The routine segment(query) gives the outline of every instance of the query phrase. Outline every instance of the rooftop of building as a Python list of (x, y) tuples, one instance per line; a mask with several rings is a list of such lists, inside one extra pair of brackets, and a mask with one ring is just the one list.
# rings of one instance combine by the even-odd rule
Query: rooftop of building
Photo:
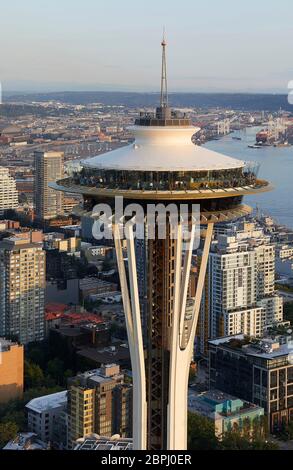
[(39, 397), (33, 399), (26, 404), (26, 408), (27, 408), (38, 413), (41, 413), (47, 410), (58, 408), (61, 406), (65, 405), (67, 402), (67, 391), (63, 391), (55, 393), (52, 394)]
[(219, 224), (215, 229), (215, 239), (212, 247), (212, 251), (222, 254), (230, 254), (243, 251), (250, 251), (255, 249), (259, 246), (266, 245), (274, 246), (271, 243), (271, 236), (265, 233), (264, 228), (254, 222), (247, 220), (241, 221), (234, 221), (227, 224)]
[(74, 325), (89, 324), (96, 325), (100, 324), (105, 323), (105, 320), (101, 317), (95, 314), (86, 311), (76, 312), (67, 305), (59, 304), (47, 304), (45, 307), (45, 321), (52, 321), (60, 319), (62, 324), (66, 327), (66, 325)]
[(104, 364), (98, 368), (77, 374), (77, 375), (69, 380), (69, 384), (76, 385), (86, 388), (89, 384), (89, 380), (91, 383), (95, 382), (99, 383), (107, 381), (111, 381), (116, 378), (122, 378), (123, 376), (120, 370), (120, 366), (115, 363)]
[(79, 350), (77, 354), (98, 364), (110, 364), (114, 361), (121, 364), (126, 362), (130, 359), (130, 355), (129, 348), (127, 343), (120, 343), (108, 347), (104, 347), (99, 349), (90, 347)]
[(68, 225), (60, 226), (60, 229), (67, 230), (79, 230), (81, 229), (81, 225), (79, 224), (75, 224), (73, 225)]
[(220, 338), (209, 341), (209, 344), (216, 346), (223, 346), (233, 350), (237, 350), (243, 354), (258, 357), (262, 359), (271, 360), (285, 356), (288, 361), (293, 363), (293, 340), (292, 331), (290, 328), (288, 332), (282, 335), (274, 336), (269, 336), (260, 339), (256, 338), (251, 338), (243, 334), (234, 335)]
[(109, 298), (113, 298), (117, 296), (121, 297), (121, 291), (112, 291), (108, 292), (95, 294), (92, 294), (88, 297), (91, 299), (100, 299)]
[(91, 333), (96, 332), (96, 333), (110, 331), (111, 325), (109, 321), (104, 320), (99, 323), (83, 321), (80, 321), (76, 323), (68, 323), (59, 325), (50, 329), (50, 331), (54, 331), (57, 335), (58, 334), (62, 337), (79, 337), (82, 335)]
[(20, 223), (19, 221), (15, 221), (10, 219), (1, 219), (0, 222), (1, 225), (4, 224), (8, 226), (11, 225), (13, 227), (18, 228), (20, 227)]
[(15, 438), (10, 441), (4, 446), (3, 450), (47, 450), (48, 448), (48, 444), (44, 442), (39, 439), (38, 438), (36, 434), (28, 432), (22, 432), (24, 433), (19, 433)]
[(74, 324), (72, 328), (69, 324), (69, 326), (63, 326), (56, 328), (51, 328), (50, 331), (53, 332), (53, 331), (57, 334), (62, 337), (72, 338), (76, 337), (80, 337), (82, 333), (80, 327), (75, 327), (75, 325)]
[(10, 350), (10, 348), (14, 346), (22, 347), (24, 347), (18, 344), (18, 343), (8, 339), (0, 337), (0, 353), (6, 352)]
[(41, 156), (45, 158), (57, 158), (64, 157), (64, 152), (60, 151), (48, 151), (38, 150), (34, 152), (34, 153), (36, 157), (41, 157)]
[(76, 441), (76, 445), (74, 449), (75, 450), (89, 451), (98, 450), (110, 451), (115, 450), (121, 451), (122, 450), (133, 450), (133, 440), (129, 438), (122, 438), (118, 435), (115, 435), (110, 438), (108, 437), (104, 437), (94, 434), (83, 438), (81, 438)]
[(244, 414), (250, 411), (263, 411), (263, 409), (251, 403), (242, 400), (238, 398), (215, 389), (206, 392), (198, 393), (189, 390), (188, 401), (189, 410), (214, 419), (221, 417), (229, 417)]
[(93, 277), (86, 277), (82, 279), (80, 279), (79, 284), (79, 288), (81, 289), (85, 289), (91, 287), (103, 287), (101, 286), (107, 287), (112, 286), (117, 284), (115, 284), (104, 280), (99, 278)]
[(8, 125), (6, 126), (0, 126), (0, 135), (16, 135), (21, 133), (22, 131), (23, 130), (19, 127), (15, 125)]
[(47, 313), (62, 314), (69, 310), (69, 306), (65, 304), (57, 303), (47, 303), (45, 307), (45, 312)]
[(104, 245), (95, 245), (90, 243), (82, 242), (82, 248), (86, 250), (107, 250), (105, 251), (113, 250), (113, 248), (112, 246)]
[(49, 232), (44, 234), (44, 238), (45, 240), (58, 239), (58, 240), (61, 239), (63, 240), (65, 238), (65, 234), (64, 233), (56, 232)]
[(293, 245), (292, 243), (290, 244), (287, 243), (287, 244), (280, 242), (276, 244), (276, 250), (291, 250), (293, 249)]
[(17, 249), (21, 250), (33, 248), (37, 248), (41, 250), (42, 249), (42, 245), (38, 242), (29, 242), (27, 237), (22, 238), (18, 236), (13, 236), (2, 239), (0, 242), (0, 249), (14, 250)]

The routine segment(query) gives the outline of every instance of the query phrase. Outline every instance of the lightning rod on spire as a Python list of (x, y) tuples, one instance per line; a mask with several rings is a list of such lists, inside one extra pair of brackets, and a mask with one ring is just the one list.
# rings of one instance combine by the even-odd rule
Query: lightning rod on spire
[(167, 75), (166, 54), (166, 48), (167, 44), (165, 36), (165, 27), (163, 30), (163, 36), (161, 44), (162, 48), (162, 61), (161, 82), (161, 89), (160, 108), (164, 108), (168, 107), (168, 96)]

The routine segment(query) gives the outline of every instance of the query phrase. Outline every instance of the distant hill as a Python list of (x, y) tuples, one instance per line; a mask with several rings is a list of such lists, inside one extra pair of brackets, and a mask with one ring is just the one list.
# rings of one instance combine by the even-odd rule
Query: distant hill
[[(29, 101), (26, 103), (15, 104), (15, 103), (11, 104), (5, 99), (4, 102), (0, 107), (0, 117), (7, 118), (16, 118), (20, 116), (30, 115), (42, 117), (56, 116), (56, 111), (50, 107), (46, 108), (42, 106), (32, 106)], [(64, 108), (58, 110), (58, 115), (68, 115), (71, 113), (70, 109)]]
[[(270, 111), (276, 111), (281, 108), (284, 110), (293, 111), (293, 106), (289, 104), (287, 95), (271, 94), (219, 93), (174, 93), (170, 95), (170, 102), (173, 107), (188, 107), (211, 108), (217, 107), (251, 111), (261, 110)], [(159, 93), (142, 93), (120, 92), (73, 92), (67, 91), (65, 92), (35, 93), (25, 94), (17, 94), (7, 97), (5, 101), (8, 102), (14, 101), (18, 102), (22, 101), (26, 102), (55, 100), (70, 104), (81, 104), (86, 105), (92, 103), (102, 103), (106, 105), (124, 105), (130, 107), (154, 107), (158, 105), (159, 97)]]

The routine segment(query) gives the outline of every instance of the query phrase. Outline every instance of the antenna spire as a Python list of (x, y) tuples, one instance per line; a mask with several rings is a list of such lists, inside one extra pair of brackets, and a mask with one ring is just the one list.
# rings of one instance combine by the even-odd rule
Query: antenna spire
[(161, 44), (162, 48), (162, 61), (161, 82), (161, 89), (160, 108), (164, 108), (168, 107), (168, 97), (167, 76), (166, 55), (166, 49), (167, 43), (165, 37), (165, 27), (163, 30), (163, 36)]

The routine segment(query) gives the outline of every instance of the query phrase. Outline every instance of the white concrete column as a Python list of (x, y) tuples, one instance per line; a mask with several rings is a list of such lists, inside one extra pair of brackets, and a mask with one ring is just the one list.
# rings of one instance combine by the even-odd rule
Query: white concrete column
[(128, 262), (130, 288), (134, 339), (134, 348), (136, 369), (134, 374), (136, 374), (133, 401), (136, 405), (136, 415), (133, 419), (138, 421), (133, 426), (136, 430), (137, 435), (136, 438), (138, 447), (134, 449), (142, 450), (146, 449), (147, 439), (146, 440), (147, 428), (147, 413), (146, 390), (145, 357), (144, 358), (143, 338), (141, 320), (138, 285), (136, 259), (133, 228), (133, 224), (128, 224), (126, 228)]
[[(189, 372), (195, 335), (204, 283), (209, 253), (213, 230), (213, 224), (209, 224), (207, 230), (200, 270), (198, 280), (196, 295), (194, 304), (191, 331), (185, 348), (182, 347), (182, 340), (184, 329), (184, 320), (186, 305), (187, 291), (186, 282), (188, 286), (191, 263), (191, 258), (193, 243), (193, 239), (187, 250), (183, 272), (185, 277), (180, 279), (177, 270), (177, 264), (180, 263), (183, 255), (179, 256), (179, 246), (176, 255), (175, 282), (180, 282), (180, 288), (175, 285), (174, 312), (174, 319), (172, 327), (172, 342), (170, 354), (169, 400), (168, 409), (168, 425), (167, 450), (187, 450), (187, 423), (188, 401), (188, 384)], [(178, 301), (175, 297), (180, 295), (180, 299), (185, 299), (185, 305), (180, 304), (180, 314), (181, 318), (179, 318)], [(182, 324), (182, 329), (180, 335), (180, 328)]]
[(130, 299), (125, 266), (121, 242), (119, 226), (114, 224), (113, 229), (118, 268), (120, 279), (123, 304), (125, 315), (132, 369), (133, 379), (133, 446), (135, 450), (146, 450), (147, 416), (146, 389), (145, 367), (140, 311), (135, 253), (133, 230), (133, 225), (129, 226), (127, 230), (127, 245), (128, 263), (131, 300)]

